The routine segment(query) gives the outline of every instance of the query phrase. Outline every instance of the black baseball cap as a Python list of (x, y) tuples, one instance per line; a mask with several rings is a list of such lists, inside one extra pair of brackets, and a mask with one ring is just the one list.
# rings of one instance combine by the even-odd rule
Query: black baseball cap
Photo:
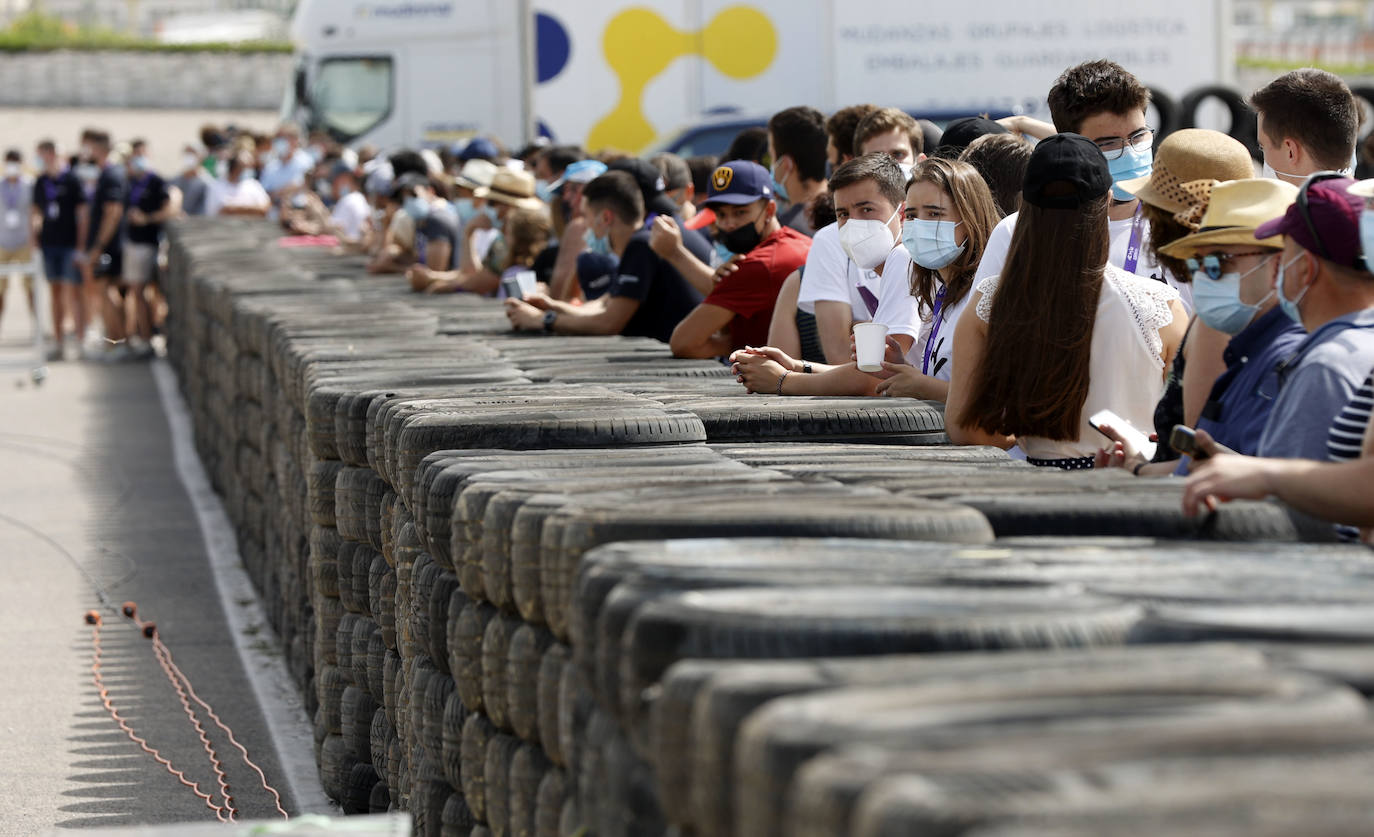
[(1106, 195), (1113, 182), (1105, 156), (1095, 143), (1082, 135), (1067, 132), (1053, 135), (1039, 142), (1033, 151), (1028, 163), (1022, 192), (1023, 200), (1032, 205), (1048, 209), (1073, 209)]
[(622, 171), (631, 175), (639, 186), (647, 212), (670, 215), (677, 214), (678, 206), (664, 194), (666, 183), (658, 168), (652, 163), (640, 158), (628, 157), (610, 164), (607, 171)]
[(964, 149), (979, 137), (989, 134), (1001, 134), (1010, 133), (1006, 128), (990, 118), (979, 116), (972, 116), (953, 120), (947, 125), (939, 143), (940, 149)]

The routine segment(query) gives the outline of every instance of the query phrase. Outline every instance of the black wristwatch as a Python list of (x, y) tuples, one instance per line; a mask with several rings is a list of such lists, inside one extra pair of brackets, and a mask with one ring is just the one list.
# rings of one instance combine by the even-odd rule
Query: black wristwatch
[(803, 361), (803, 374), (812, 374), (813, 370), (811, 363)]
[(543, 329), (544, 333), (553, 333), (553, 327), (557, 316), (557, 312), (549, 309), (545, 314), (543, 320)]

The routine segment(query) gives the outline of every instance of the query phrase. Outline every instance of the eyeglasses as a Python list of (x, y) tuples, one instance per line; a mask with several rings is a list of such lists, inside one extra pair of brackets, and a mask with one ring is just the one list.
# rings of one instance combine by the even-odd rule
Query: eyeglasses
[(1119, 159), (1128, 147), (1136, 151), (1142, 151), (1152, 147), (1155, 130), (1149, 126), (1138, 130), (1125, 137), (1116, 137), (1099, 140), (1095, 143), (1108, 161)]
[(1332, 259), (1329, 251), (1313, 223), (1309, 210), (1308, 195), (1311, 186), (1316, 183), (1328, 180), (1342, 179), (1346, 176), (1336, 171), (1322, 171), (1310, 175), (1302, 184), (1297, 195), (1296, 204), (1309, 233), (1319, 249), (1322, 256), (1328, 260)]
[(1201, 271), (1211, 279), (1218, 280), (1225, 272), (1224, 267), (1236, 259), (1249, 256), (1269, 256), (1273, 252), (1260, 250), (1233, 254), (1215, 253), (1204, 256), (1201, 261), (1195, 258), (1186, 258), (1186, 265), (1191, 274)]

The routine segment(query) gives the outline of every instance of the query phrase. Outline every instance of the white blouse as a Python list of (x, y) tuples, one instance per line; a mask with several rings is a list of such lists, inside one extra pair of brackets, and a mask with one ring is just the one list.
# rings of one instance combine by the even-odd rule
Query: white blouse
[[(1038, 437), (1018, 437), (1019, 444), (1031, 459), (1061, 459), (1091, 456), (1108, 441), (1087, 423), (1090, 416), (1105, 409), (1113, 411), (1143, 433), (1151, 433), (1155, 408), (1164, 388), (1161, 329), (1174, 321), (1170, 302), (1179, 298), (1178, 291), (1156, 280), (1134, 276), (1109, 263), (1105, 268), (1091, 344), (1090, 384), (1082, 411), (1078, 440), (1056, 441)], [(975, 309), (978, 318), (989, 322), (999, 278), (995, 276), (981, 280), (974, 289), (982, 294)]]

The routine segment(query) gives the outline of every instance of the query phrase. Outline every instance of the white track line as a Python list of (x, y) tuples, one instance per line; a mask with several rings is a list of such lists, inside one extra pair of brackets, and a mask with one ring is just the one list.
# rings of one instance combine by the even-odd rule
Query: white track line
[[(194, 447), (189, 411), (178, 389), (175, 373), (165, 361), (157, 360), (149, 364), (170, 430), (174, 466), (193, 506), (204, 541), (216, 587), (232, 638), (253, 692), (263, 712), (296, 813), (339, 813), (323, 791), (313, 753), (313, 725), (305, 714), (298, 687), (288, 673), (280, 652), (280, 641), (270, 627), (256, 590), (241, 564), (234, 532), (221, 502), (211, 486)], [(265, 639), (277, 653), (268, 655), (257, 645)]]

